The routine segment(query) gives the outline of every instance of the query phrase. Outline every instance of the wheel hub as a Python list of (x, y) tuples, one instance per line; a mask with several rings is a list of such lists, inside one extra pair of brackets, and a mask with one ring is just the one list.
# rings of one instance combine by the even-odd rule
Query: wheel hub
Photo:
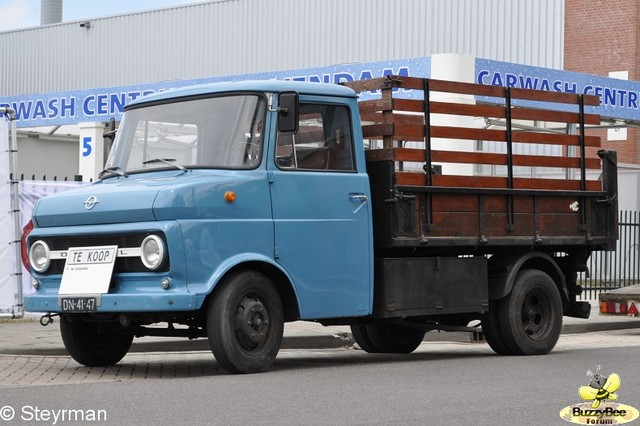
[(545, 328), (545, 324), (543, 320), (545, 315), (545, 309), (544, 304), (535, 296), (530, 296), (525, 299), (523, 306), (522, 315), (524, 328), (526, 333), (531, 336), (542, 332)]
[(262, 302), (258, 298), (247, 296), (242, 299), (237, 308), (235, 322), (235, 329), (238, 340), (243, 349), (248, 350), (255, 349), (263, 344), (266, 340), (270, 324), (268, 311)]

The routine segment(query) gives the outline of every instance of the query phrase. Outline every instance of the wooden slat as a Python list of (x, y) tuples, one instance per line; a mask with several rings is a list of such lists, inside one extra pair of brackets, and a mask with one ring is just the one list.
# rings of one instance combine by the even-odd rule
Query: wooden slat
[[(393, 123), (384, 124), (366, 125), (362, 126), (363, 134), (363, 138), (381, 138), (385, 136), (390, 136), (394, 135), (394, 127)], [(423, 133), (424, 135), (424, 128)]]
[[(506, 130), (465, 128), (446, 126), (431, 126), (431, 138), (474, 140), (506, 142)], [(392, 136), (394, 140), (413, 141), (422, 141), (424, 137), (424, 126), (405, 124), (396, 124), (389, 123), (363, 126), (363, 134), (365, 138), (380, 138), (386, 136)], [(579, 146), (579, 136), (575, 135), (522, 131), (513, 131), (512, 136), (512, 141), (518, 143), (527, 143), (572, 146)], [(585, 145), (589, 147), (600, 147), (600, 138), (596, 136), (585, 136)]]
[[(505, 118), (506, 114), (504, 106), (499, 105), (477, 104), (473, 105), (432, 101), (430, 104), (430, 113), (480, 117)], [(541, 121), (565, 123), (579, 123), (579, 116), (577, 113), (538, 109), (517, 107), (512, 109), (512, 118), (516, 119), (532, 121)], [(424, 112), (424, 102), (419, 100), (398, 99), (394, 99), (392, 103), (380, 100), (376, 101), (364, 101), (360, 103), (360, 111), (363, 113), (393, 109), (397, 111), (416, 112)], [(601, 123), (600, 116), (596, 114), (584, 114), (585, 124), (598, 125)]]
[(463, 128), (447, 126), (432, 126), (431, 133), (431, 138), (448, 138), (453, 139), (476, 140), (506, 141), (506, 132), (503, 130), (485, 129)]
[(396, 184), (399, 185), (422, 186), (426, 186), (426, 177), (424, 173), (410, 172), (396, 172), (395, 174)]
[[(431, 126), (431, 138), (443, 138), (477, 140), (506, 141), (506, 132), (502, 130), (462, 128), (445, 126)], [(513, 131), (512, 136), (512, 142), (545, 144), (575, 146), (579, 146), (579, 137), (575, 135), (556, 134), (525, 131)], [(600, 147), (600, 138), (592, 136), (585, 136), (585, 146), (596, 147)], [(418, 129), (402, 129), (396, 126), (396, 132), (402, 134), (414, 134)]]
[(507, 115), (504, 106), (498, 106), (478, 104), (464, 104), (441, 102), (434, 102), (430, 102), (430, 109), (431, 113), (446, 114), (477, 117), (490, 117), (503, 118)]
[[(514, 178), (514, 189), (538, 189), (561, 190), (573, 190), (577, 191), (580, 190), (580, 181), (576, 180), (545, 179), (544, 179)], [(586, 183), (586, 191), (602, 191), (602, 185), (600, 181), (587, 180)]]
[[(433, 186), (472, 188), (483, 188), (506, 189), (508, 184), (507, 178), (490, 176), (463, 176), (441, 175), (432, 175)], [(514, 189), (564, 190), (580, 190), (580, 182), (576, 180), (541, 179), (514, 178)], [(410, 172), (396, 172), (396, 184), (401, 185), (410, 185), (423, 186), (427, 183), (424, 173)], [(601, 191), (601, 185), (600, 181), (586, 181), (587, 191)]]
[[(600, 106), (600, 98), (594, 95), (583, 95), (570, 93), (545, 91), (515, 87), (511, 89), (511, 99), (531, 100), (535, 101), (561, 103), (572, 104), (577, 105), (581, 95), (585, 105), (596, 106)], [(504, 98), (506, 91), (505, 87), (430, 79), (429, 84), (431, 91)], [(401, 87), (405, 89), (423, 90), (423, 78), (409, 77), (391, 76), (391, 78), (379, 78), (346, 83), (344, 85), (353, 89), (358, 92), (374, 90), (378, 90), (390, 87)]]
[[(498, 165), (507, 165), (507, 158), (506, 154), (493, 153), (432, 150), (432, 162), (449, 163), (475, 164)], [(414, 162), (425, 162), (425, 150), (417, 148), (397, 148), (393, 149), (378, 149), (366, 151), (366, 157), (367, 161), (391, 161)], [(569, 168), (580, 168), (580, 159), (575, 157), (540, 156), (525, 155), (513, 155), (513, 166), (546, 167)], [(599, 170), (601, 167), (601, 163), (599, 159), (591, 158), (587, 158), (585, 162), (587, 169)]]
[(394, 100), (384, 99), (375, 99), (377, 100), (362, 101), (358, 102), (359, 109), (361, 113), (367, 113), (372, 112), (394, 110)]
[(341, 84), (352, 89), (357, 92), (374, 91), (394, 87), (402, 87), (397, 84), (397, 79), (396, 82), (390, 80), (386, 77), (380, 77), (378, 78), (368, 79), (350, 82), (345, 82)]
[[(496, 86), (482, 85), (477, 84), (430, 79), (429, 84), (430, 91), (435, 92), (442, 92), (462, 94), (495, 97), (504, 97), (505, 91), (503, 87)], [(423, 79), (419, 78), (405, 77), (401, 77), (402, 83), (401, 87), (405, 89), (411, 89), (422, 90), (423, 86)]]
[(393, 109), (397, 110), (409, 112), (419, 112), (424, 113), (424, 103), (422, 100), (400, 99), (395, 98), (393, 104)]
[[(469, 176), (434, 175), (432, 175), (433, 186), (462, 187), (479, 188), (507, 188), (508, 183), (507, 178), (499, 177)], [(422, 186), (426, 185), (426, 178), (424, 173), (412, 172), (396, 172), (396, 183), (399, 185), (413, 185)]]
[[(532, 100), (536, 101), (560, 103), (572, 104), (577, 105), (580, 96), (583, 96), (585, 105), (599, 106), (599, 97), (592, 95), (582, 95), (570, 93), (546, 91), (520, 88), (511, 88), (511, 95), (512, 99)], [(506, 91), (505, 87), (495, 86), (430, 79), (429, 86), (431, 91), (484, 96), (493, 97), (505, 97)], [(403, 82), (398, 86), (407, 89), (413, 89), (422, 90), (423, 86), (423, 79), (411, 77), (399, 77), (395, 76)]]
[[(507, 154), (475, 152), (441, 151), (434, 150), (432, 153), (432, 161), (437, 162), (475, 164), (498, 165), (507, 165)], [(551, 167), (566, 168), (580, 168), (580, 159), (575, 157), (540, 156), (528, 155), (513, 155), (513, 166)], [(423, 149), (396, 148), (395, 151), (395, 160), (400, 161), (421, 162), (425, 162), (425, 154)], [(585, 162), (587, 169), (601, 169), (601, 163), (599, 159), (592, 158), (588, 158)]]

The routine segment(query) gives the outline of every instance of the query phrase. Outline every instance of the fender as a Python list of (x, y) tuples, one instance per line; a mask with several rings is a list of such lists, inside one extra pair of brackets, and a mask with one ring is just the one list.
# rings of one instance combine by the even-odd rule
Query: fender
[(278, 270), (287, 279), (298, 303), (299, 301), (296, 289), (290, 276), (281, 266), (270, 258), (260, 253), (241, 253), (230, 257), (221, 262), (214, 271), (206, 284), (195, 286), (189, 285), (190, 290), (196, 292), (196, 309), (200, 309), (206, 299), (214, 290), (219, 283), (226, 275), (231, 270), (243, 264), (250, 263), (260, 263), (265, 264)]
[(518, 272), (524, 269), (537, 269), (543, 271), (548, 274), (558, 287), (562, 301), (565, 306), (569, 303), (569, 299), (564, 274), (554, 259), (546, 253), (533, 251), (531, 252), (492, 256), (489, 260), (489, 298), (492, 300), (500, 299), (508, 295), (513, 287)]

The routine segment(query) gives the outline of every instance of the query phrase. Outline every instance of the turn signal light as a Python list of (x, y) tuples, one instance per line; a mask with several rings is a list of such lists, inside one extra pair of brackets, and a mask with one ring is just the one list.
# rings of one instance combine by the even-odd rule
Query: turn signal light
[(236, 196), (235, 192), (231, 191), (227, 191), (226, 193), (225, 191), (224, 197), (227, 202), (230, 203), (234, 202), (236, 198)]

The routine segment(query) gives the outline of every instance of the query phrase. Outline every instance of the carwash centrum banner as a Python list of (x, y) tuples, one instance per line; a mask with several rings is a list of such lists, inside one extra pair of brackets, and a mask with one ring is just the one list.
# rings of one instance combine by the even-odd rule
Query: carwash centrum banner
[[(431, 66), (430, 57), (408, 59), (344, 64), (315, 68), (216, 77), (145, 84), (54, 93), (32, 94), (0, 98), (0, 107), (12, 107), (16, 112), (17, 128), (73, 124), (83, 122), (106, 122), (112, 117), (119, 121), (125, 105), (142, 96), (175, 88), (208, 83), (243, 80), (271, 80), (302, 81), (337, 84), (350, 81), (395, 75), (429, 77)], [(376, 94), (365, 93), (363, 99)]]
[[(596, 113), (608, 118), (636, 121), (640, 120), (640, 82), (624, 80), (574, 72), (476, 58), (476, 83), (489, 85), (581, 94), (594, 95), (600, 97), (600, 107), (587, 107), (584, 111)], [(558, 109), (557, 105), (548, 107), (551, 109)]]
[[(84, 122), (106, 122), (112, 117), (119, 121), (125, 105), (144, 95), (192, 85), (239, 80), (269, 80), (302, 81), (337, 84), (343, 82), (394, 75), (429, 78), (432, 74), (432, 57), (427, 57), (368, 62), (343, 64), (322, 67), (226, 76), (81, 90), (63, 92), (22, 95), (0, 98), (0, 107), (11, 107), (17, 111), (17, 128), (73, 124)], [(601, 98), (601, 107), (587, 112), (597, 112), (604, 117), (627, 120), (637, 120), (640, 115), (640, 83), (638, 82), (533, 66), (476, 58), (475, 81), (481, 84), (595, 95)], [(419, 91), (403, 91), (400, 97), (419, 98)], [(375, 97), (376, 93), (361, 93), (362, 100)]]

